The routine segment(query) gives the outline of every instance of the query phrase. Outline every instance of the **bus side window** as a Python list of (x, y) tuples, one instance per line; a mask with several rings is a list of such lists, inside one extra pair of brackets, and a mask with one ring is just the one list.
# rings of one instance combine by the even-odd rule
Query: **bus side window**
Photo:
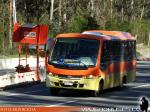
[(136, 59), (136, 45), (135, 41), (131, 41), (131, 53), (132, 59)]
[(136, 54), (135, 41), (129, 41), (127, 42), (126, 43), (126, 49), (125, 60), (128, 61), (132, 60), (136, 58)]
[(120, 41), (113, 41), (112, 44), (112, 51), (113, 61), (116, 62), (121, 60), (121, 55), (122, 55), (124, 54), (121, 54), (122, 44), (122, 42)]
[(107, 41), (104, 41), (102, 48), (101, 62), (101, 65), (100, 66), (102, 70), (105, 70), (111, 61), (111, 55), (112, 57), (111, 52), (111, 42)]
[(136, 59), (136, 41), (133, 42), (134, 54), (134, 59)]

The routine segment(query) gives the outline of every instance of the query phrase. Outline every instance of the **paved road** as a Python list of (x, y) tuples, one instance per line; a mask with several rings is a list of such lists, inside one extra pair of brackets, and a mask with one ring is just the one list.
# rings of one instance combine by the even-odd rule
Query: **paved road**
[(140, 101), (139, 101), (142, 96), (143, 96), (147, 97), (150, 102), (150, 61), (148, 62), (140, 61), (139, 63), (138, 61), (137, 72), (137, 76), (135, 82), (124, 85), (126, 86), (122, 89), (116, 88), (105, 91), (100, 97), (93, 97), (88, 93), (90, 92), (80, 91), (82, 92), (76, 91), (61, 91), (59, 96), (51, 96), (49, 92), (49, 89), (44, 86), (46, 85), (42, 84), (13, 89), (5, 91), (0, 91), (0, 105), (4, 106), (8, 105), (15, 106), (27, 105), (38, 106), (44, 106), (48, 107), (59, 106), (82, 106), (83, 108), (86, 106), (91, 106), (96, 108), (94, 109), (109, 108), (114, 108), (121, 109), (123, 108), (126, 112), (131, 110), (136, 111), (138, 110)]

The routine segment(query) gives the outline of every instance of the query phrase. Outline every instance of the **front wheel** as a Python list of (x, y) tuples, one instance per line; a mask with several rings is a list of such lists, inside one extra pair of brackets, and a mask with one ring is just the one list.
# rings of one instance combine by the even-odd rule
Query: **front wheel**
[(98, 90), (94, 91), (94, 96), (96, 97), (100, 96), (101, 93), (102, 95), (104, 87), (104, 82), (102, 80), (99, 84)]

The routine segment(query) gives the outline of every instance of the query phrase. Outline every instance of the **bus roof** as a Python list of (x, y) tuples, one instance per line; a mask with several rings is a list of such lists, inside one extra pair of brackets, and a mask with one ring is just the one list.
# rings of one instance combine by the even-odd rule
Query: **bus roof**
[(127, 32), (117, 31), (113, 31), (99, 30), (92, 30), (88, 31), (84, 31), (83, 34), (100, 35), (99, 36), (104, 38), (105, 41), (105, 39), (108, 40), (106, 39), (111, 40), (135, 40), (135, 39), (131, 34)]
[(116, 31), (112, 31), (98, 30), (92, 30), (88, 31), (84, 31), (83, 33), (75, 33), (61, 34), (57, 35), (57, 37), (74, 37), (85, 38), (83, 37), (87, 38), (89, 38), (87, 37), (101, 40), (135, 40), (135, 39), (130, 33), (126, 32)]

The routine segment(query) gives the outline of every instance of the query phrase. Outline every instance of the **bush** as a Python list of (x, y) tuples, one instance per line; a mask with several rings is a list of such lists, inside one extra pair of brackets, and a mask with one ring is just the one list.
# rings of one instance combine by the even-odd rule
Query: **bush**
[(82, 32), (86, 30), (89, 30), (98, 29), (99, 27), (94, 17), (91, 17), (89, 13), (87, 11), (83, 10), (78, 10), (74, 16), (72, 18), (67, 27), (67, 32)]
[(131, 32), (132, 30), (132, 26), (130, 22), (126, 21), (120, 21), (120, 22), (116, 20), (112, 19), (113, 20), (110, 20), (106, 22), (106, 27), (105, 25), (106, 30), (113, 30), (120, 31)]

